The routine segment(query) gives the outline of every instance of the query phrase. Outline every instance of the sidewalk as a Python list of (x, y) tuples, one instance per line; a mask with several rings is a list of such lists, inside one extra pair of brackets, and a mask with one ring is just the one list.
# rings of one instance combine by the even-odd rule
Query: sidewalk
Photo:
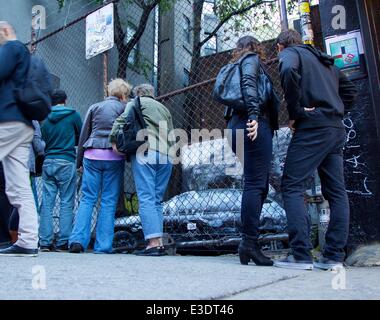
[[(99, 255), (89, 254), (79, 255), (56, 253), (41, 253), (38, 258), (22, 258), (0, 257), (1, 282), (0, 299), (105, 299), (162, 300), (173, 299), (177, 300), (198, 299), (364, 299), (380, 299), (380, 268), (352, 268), (346, 270), (346, 290), (333, 290), (332, 282), (342, 285), (342, 273), (339, 279), (335, 278), (337, 275), (330, 272), (316, 271), (301, 271), (240, 265), (237, 256), (204, 257), (184, 256), (153, 258), (155, 257), (138, 257), (131, 255)], [(40, 290), (32, 289), (37, 285), (44, 286), (44, 276), (46, 272), (46, 289)]]

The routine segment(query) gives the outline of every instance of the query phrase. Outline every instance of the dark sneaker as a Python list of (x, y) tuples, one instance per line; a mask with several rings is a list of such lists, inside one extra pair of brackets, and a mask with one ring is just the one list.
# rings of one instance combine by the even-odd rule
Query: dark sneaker
[(10, 242), (4, 242), (0, 243), (0, 250), (2, 249), (6, 249), (10, 247), (11, 245), (12, 247), (12, 243)]
[(293, 255), (288, 255), (285, 259), (276, 261), (275, 260), (274, 265), (275, 267), (291, 269), (306, 270), (313, 270), (313, 262), (311, 261), (303, 261), (295, 259)]
[(156, 247), (142, 250), (136, 251), (133, 254), (137, 256), (167, 256), (168, 254), (165, 249), (166, 248), (162, 246), (160, 247)]
[(0, 250), (0, 256), (20, 257), (37, 257), (38, 255), (38, 249), (28, 249), (20, 247), (16, 245), (12, 245), (6, 249)]
[(43, 252), (52, 252), (54, 251), (54, 247), (53, 245), (50, 245), (46, 246), (40, 246), (40, 251)]
[(69, 250), (68, 244), (63, 244), (65, 245), (56, 246), (55, 251), (58, 252), (68, 252)]
[(322, 256), (318, 261), (319, 262), (314, 262), (314, 267), (319, 269), (326, 270), (335, 270), (340, 268), (344, 268), (343, 263), (331, 260)]
[(73, 243), (70, 245), (69, 252), (72, 253), (77, 253), (75, 254), (83, 253), (84, 251), (84, 249), (80, 243)]

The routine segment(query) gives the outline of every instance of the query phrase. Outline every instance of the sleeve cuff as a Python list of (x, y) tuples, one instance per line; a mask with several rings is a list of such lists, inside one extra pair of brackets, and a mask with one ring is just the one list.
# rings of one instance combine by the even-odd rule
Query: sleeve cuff
[(253, 115), (249, 115), (249, 120), (252, 121), (258, 121), (258, 116), (255, 114), (251, 114)]

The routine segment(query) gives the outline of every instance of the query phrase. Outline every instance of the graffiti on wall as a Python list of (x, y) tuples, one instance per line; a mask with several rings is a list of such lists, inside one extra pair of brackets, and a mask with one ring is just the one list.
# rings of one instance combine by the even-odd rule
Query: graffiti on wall
[(369, 169), (367, 165), (363, 156), (362, 151), (363, 150), (358, 138), (358, 129), (353, 118), (350, 112), (345, 118), (343, 122), (347, 132), (346, 139), (346, 156), (345, 160), (346, 174), (350, 177), (349, 181), (349, 185), (347, 187), (347, 191), (349, 194), (353, 194), (361, 196), (370, 197), (374, 195), (369, 185)]

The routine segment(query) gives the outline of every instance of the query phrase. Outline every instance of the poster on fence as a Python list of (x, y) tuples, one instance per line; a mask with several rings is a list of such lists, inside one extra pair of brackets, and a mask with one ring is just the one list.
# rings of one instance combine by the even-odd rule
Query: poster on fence
[(112, 3), (108, 5), (87, 16), (86, 21), (86, 59), (90, 59), (114, 47), (114, 4)]

